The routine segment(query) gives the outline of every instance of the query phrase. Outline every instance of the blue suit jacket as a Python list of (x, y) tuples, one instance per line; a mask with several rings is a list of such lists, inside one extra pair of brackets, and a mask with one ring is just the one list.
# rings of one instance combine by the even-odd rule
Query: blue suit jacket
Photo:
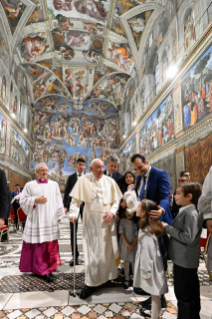
[[(146, 190), (146, 198), (155, 202), (159, 205), (164, 209), (166, 213), (165, 215), (160, 217), (160, 220), (165, 222), (171, 225), (173, 220), (171, 213), (170, 206), (170, 184), (168, 175), (165, 171), (151, 167)], [(141, 178), (140, 174), (137, 178), (136, 187), (136, 193), (140, 182)], [(139, 193), (138, 196), (140, 195)]]
[[(15, 189), (12, 193), (12, 199), (17, 195), (18, 195), (17, 189), (16, 191)], [(20, 192), (19, 191), (19, 193), (20, 193)]]

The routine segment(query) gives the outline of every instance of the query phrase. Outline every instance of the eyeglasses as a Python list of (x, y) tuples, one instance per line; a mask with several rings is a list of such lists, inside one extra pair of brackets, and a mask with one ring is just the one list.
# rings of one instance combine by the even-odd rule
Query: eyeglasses
[(47, 168), (46, 170), (38, 170), (41, 172), (48, 172)]

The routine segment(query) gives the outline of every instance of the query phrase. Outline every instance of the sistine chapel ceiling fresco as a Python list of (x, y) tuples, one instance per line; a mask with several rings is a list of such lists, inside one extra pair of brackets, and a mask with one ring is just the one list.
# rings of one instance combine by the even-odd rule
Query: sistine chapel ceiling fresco
[[(115, 0), (39, 0), (0, 0), (0, 11), (7, 36), (7, 41), (1, 33), (2, 53), (5, 64), (10, 68), (10, 55), (15, 57), (15, 64), (21, 65), (26, 71), (27, 79), (31, 85), (31, 93), (35, 104), (43, 97), (57, 94), (66, 98), (78, 109), (82, 109), (90, 99), (101, 99), (112, 103), (117, 110), (121, 110), (122, 101), (127, 81), (132, 77), (138, 76), (139, 56), (139, 51), (142, 46), (142, 40), (145, 36), (145, 30), (152, 26), (155, 9), (159, 7), (169, 10), (171, 16), (174, 11), (174, 0)], [(9, 44), (11, 53), (8, 57), (4, 52)]]

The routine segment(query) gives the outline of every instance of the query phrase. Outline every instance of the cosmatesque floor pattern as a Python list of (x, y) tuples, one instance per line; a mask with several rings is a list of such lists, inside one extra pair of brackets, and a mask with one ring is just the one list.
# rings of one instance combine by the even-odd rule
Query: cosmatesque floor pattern
[[(77, 297), (73, 297), (69, 293), (73, 288), (73, 267), (68, 266), (71, 258), (69, 221), (67, 217), (62, 220), (60, 225), (61, 231), (61, 237), (59, 241), (60, 253), (62, 264), (54, 275), (54, 282), (49, 284), (40, 278), (29, 273), (22, 273), (18, 270), (22, 244), (22, 231), (14, 232), (13, 228), (10, 229), (10, 243), (0, 243), (0, 318), (9, 319), (34, 319), (32, 318), (43, 319), (51, 318), (54, 319), (88, 319), (92, 318), (103, 319), (109, 318), (120, 319), (129, 319), (150, 318), (150, 311), (145, 311), (141, 316), (139, 302), (146, 299), (146, 297), (135, 295), (132, 288), (125, 290), (123, 287), (124, 278), (121, 271), (118, 278), (114, 281), (100, 287), (94, 295), (86, 300), (82, 300)], [(202, 261), (199, 268), (199, 277), (201, 288), (201, 319), (212, 319), (212, 288), (207, 271)], [(177, 304), (173, 289), (172, 264), (169, 263), (170, 277), (167, 276), (169, 291), (165, 298), (168, 300), (167, 308), (161, 310), (160, 318), (167, 319), (177, 319)], [(81, 290), (84, 284), (84, 262), (82, 246), (82, 224), (79, 224), (78, 235), (78, 246), (80, 254), (79, 264), (76, 268), (76, 289)]]

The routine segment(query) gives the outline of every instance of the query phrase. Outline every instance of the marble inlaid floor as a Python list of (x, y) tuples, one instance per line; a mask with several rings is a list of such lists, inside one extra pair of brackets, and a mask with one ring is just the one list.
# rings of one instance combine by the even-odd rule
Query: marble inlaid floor
[[(0, 318), (11, 319), (31, 319), (35, 318), (42, 319), (49, 318), (60, 319), (64, 318), (83, 319), (95, 318), (100, 319), (110, 318), (121, 319), (125, 318), (129, 319), (150, 318), (150, 314), (147, 310), (142, 317), (139, 312), (140, 307), (139, 302), (148, 298), (135, 295), (132, 289), (126, 290), (123, 287), (123, 275), (120, 274), (117, 280), (103, 287), (86, 300), (82, 300), (77, 297), (73, 297), (69, 295), (69, 291), (73, 289), (73, 268), (69, 266), (71, 258), (69, 220), (66, 216), (61, 223), (61, 237), (59, 241), (60, 253), (62, 264), (55, 274), (55, 278), (53, 283), (49, 284), (29, 273), (25, 274), (21, 273), (18, 268), (22, 245), (22, 231), (15, 232), (10, 228), (10, 243), (0, 243)], [(199, 277), (201, 288), (201, 319), (212, 319), (212, 287), (204, 263), (201, 263), (199, 269)], [(167, 308), (161, 310), (161, 318), (168, 319), (177, 319), (177, 304), (173, 289), (172, 266), (170, 262), (169, 266), (171, 277), (168, 279), (169, 293), (165, 295), (168, 302)], [(79, 290), (83, 287), (84, 279), (84, 261), (82, 247), (82, 225), (79, 223), (78, 240), (80, 255), (80, 264), (76, 268), (76, 285)]]

